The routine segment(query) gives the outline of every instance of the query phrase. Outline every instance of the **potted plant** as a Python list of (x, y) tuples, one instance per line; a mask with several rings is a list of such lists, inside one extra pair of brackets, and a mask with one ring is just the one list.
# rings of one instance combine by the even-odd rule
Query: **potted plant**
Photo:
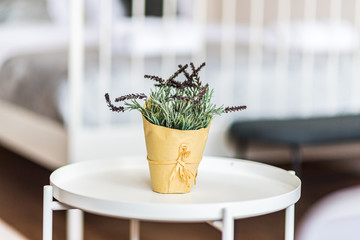
[[(152, 186), (153, 191), (161, 193), (188, 193), (196, 182), (197, 169), (202, 157), (206, 142), (210, 126), (211, 121), (215, 115), (247, 109), (246, 106), (223, 107), (223, 106), (218, 107), (211, 102), (214, 90), (209, 88), (209, 84), (204, 84), (200, 81), (199, 72), (206, 65), (204, 63), (197, 67), (192, 63), (183, 66), (179, 65), (179, 69), (167, 79), (151, 75), (145, 75), (144, 77), (154, 81), (155, 88), (151, 90), (149, 96), (143, 93), (137, 94), (130, 94), (115, 98), (115, 102), (124, 102), (124, 106), (117, 106), (112, 103), (108, 93), (105, 94), (105, 99), (110, 109), (115, 112), (123, 112), (127, 110), (137, 110), (142, 114), (144, 131)], [(176, 80), (181, 73), (185, 77), (183, 81)], [(191, 72), (187, 71), (190, 64)]]

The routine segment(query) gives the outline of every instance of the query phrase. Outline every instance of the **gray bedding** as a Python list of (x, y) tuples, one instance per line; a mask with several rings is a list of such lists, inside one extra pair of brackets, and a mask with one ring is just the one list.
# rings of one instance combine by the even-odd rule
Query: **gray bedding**
[(17, 56), (6, 61), (1, 68), (0, 75), (0, 98), (27, 108), (37, 113), (62, 122), (63, 120), (57, 108), (56, 99), (57, 89), (63, 81), (65, 81), (67, 73), (67, 57), (65, 52), (54, 52), (50, 53), (46, 53), (33, 55)]
[[(0, 68), (0, 98), (30, 110), (36, 113), (54, 120), (66, 125), (68, 117), (68, 93), (67, 70), (67, 51), (59, 52), (48, 52), (15, 56), (7, 60)], [(90, 126), (99, 124), (101, 120), (99, 117), (99, 109), (104, 108), (108, 110), (103, 95), (105, 94), (98, 91), (98, 74), (97, 67), (98, 60), (97, 55), (94, 51), (90, 50), (85, 53), (85, 81), (83, 87), (84, 100), (82, 112), (83, 123)], [(127, 87), (130, 86), (129, 81), (129, 56), (121, 56), (112, 60), (116, 67), (112, 72), (114, 80), (110, 87), (109, 92), (114, 96), (120, 92), (124, 93), (128, 93)], [(111, 115), (110, 120), (114, 123), (122, 123), (130, 120), (129, 114), (113, 114), (109, 111), (106, 113)]]

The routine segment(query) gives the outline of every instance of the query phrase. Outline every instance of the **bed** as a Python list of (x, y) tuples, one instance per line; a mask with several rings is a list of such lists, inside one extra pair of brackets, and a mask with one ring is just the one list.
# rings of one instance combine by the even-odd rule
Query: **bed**
[[(145, 5), (143, 0), (123, 1), (86, 1), (85, 8), (82, 1), (33, 0), (47, 11), (43, 19), (24, 25), (2, 24), (0, 30), (2, 51), (0, 59), (0, 140), (2, 144), (46, 167), (53, 169), (70, 162), (96, 158), (113, 158), (121, 154), (146, 154), (140, 118), (136, 113), (114, 115), (106, 107), (103, 96), (106, 91), (118, 96), (130, 92), (147, 92), (151, 83), (143, 79), (144, 73), (166, 76), (175, 70), (177, 64), (207, 61), (207, 66), (201, 76), (215, 88), (215, 103), (229, 105), (247, 105), (249, 109), (237, 115), (230, 115), (214, 119), (205, 154), (231, 156), (236, 152), (227, 136), (227, 130), (232, 122), (265, 119), (303, 118), (311, 116), (331, 116), (356, 113), (360, 112), (360, 84), (357, 80), (359, 56), (358, 45), (360, 6), (358, 2), (326, 1), (311, 1), (261, 0), (243, 1), (225, 0), (221, 2), (195, 1), (164, 1), (164, 6), (153, 4), (159, 8), (147, 9), (151, 0)], [(86, 14), (85, 24), (81, 19)], [(131, 11), (127, 4), (132, 3)]]

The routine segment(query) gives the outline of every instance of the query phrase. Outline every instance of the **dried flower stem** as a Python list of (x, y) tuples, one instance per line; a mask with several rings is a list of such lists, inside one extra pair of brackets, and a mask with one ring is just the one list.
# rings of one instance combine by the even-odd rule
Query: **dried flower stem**
[(239, 111), (244, 110), (248, 107), (246, 106), (242, 105), (244, 106), (240, 106), (226, 107), (225, 109), (225, 113)]
[(115, 99), (115, 102), (126, 101), (124, 100), (139, 99), (143, 99), (148, 97), (143, 93), (139, 93), (141, 94), (130, 94), (119, 97)]
[(208, 89), (209, 85), (207, 84), (203, 87), (202, 88), (197, 97), (197, 100), (200, 102), (203, 98)]
[(114, 105), (113, 105), (111, 101), (108, 93), (106, 93), (105, 96), (106, 101), (110, 109), (115, 112), (123, 112), (125, 111), (124, 107), (120, 106), (121, 107), (118, 107)]
[(166, 81), (162, 78), (157, 76), (149, 75), (144, 75), (144, 78), (147, 78), (155, 81), (161, 84), (162, 84)]
[(183, 74), (184, 74), (187, 80), (187, 81), (191, 82), (192, 80), (192, 79), (189, 74), (186, 70), (187, 69), (182, 67), (184, 66), (181, 65), (178, 65), (179, 69), (180, 68), (183, 68)]
[(201, 64), (198, 68), (195, 68), (194, 64), (191, 61), (190, 65), (192, 69), (192, 74), (190, 76), (191, 79), (195, 79), (196, 81), (196, 85), (200, 87), (202, 84), (200, 80), (200, 76), (199, 78), (198, 74), (200, 71), (206, 64), (205, 62)]
[(193, 73), (197, 72), (196, 71), (196, 69), (193, 63), (194, 62), (190, 62), (190, 65)]
[(176, 95), (171, 96), (171, 98), (180, 100), (190, 102), (194, 102), (195, 104), (196, 100), (190, 98), (190, 97), (174, 94)]
[(188, 67), (188, 64), (186, 64), (183, 66), (179, 65), (179, 69), (171, 76), (170, 77), (168, 80), (168, 81), (172, 81), (173, 80), (182, 72)]

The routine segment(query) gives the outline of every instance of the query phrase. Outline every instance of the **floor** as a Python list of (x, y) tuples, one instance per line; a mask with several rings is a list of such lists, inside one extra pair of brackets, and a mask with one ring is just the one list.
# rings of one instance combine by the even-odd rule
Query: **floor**
[[(48, 183), (50, 171), (4, 148), (0, 146), (0, 219), (27, 238), (31, 240), (40, 240), (42, 224), (42, 187)], [(355, 185), (360, 183), (360, 162), (355, 159), (340, 159), (328, 161), (312, 161), (307, 159), (303, 166), (302, 179), (303, 183), (302, 196), (296, 207), (296, 222), (299, 223), (306, 212), (318, 199), (337, 189)], [(188, 223), (182, 224), (170, 223), (141, 222), (141, 240), (185, 240), (220, 240), (220, 233), (205, 223)], [(278, 240), (283, 238), (284, 210), (273, 214), (236, 221), (236, 239), (250, 240)], [(85, 240), (129, 239), (129, 221), (86, 214), (85, 219)], [(54, 240), (65, 240), (65, 215), (63, 211), (54, 213)], [(282, 165), (278, 166), (287, 169), (289, 165)]]
[(0, 235), (2, 239), (11, 240), (26, 240), (26, 237), (21, 234), (21, 233), (17, 231), (11, 226), (6, 223), (0, 219)]

